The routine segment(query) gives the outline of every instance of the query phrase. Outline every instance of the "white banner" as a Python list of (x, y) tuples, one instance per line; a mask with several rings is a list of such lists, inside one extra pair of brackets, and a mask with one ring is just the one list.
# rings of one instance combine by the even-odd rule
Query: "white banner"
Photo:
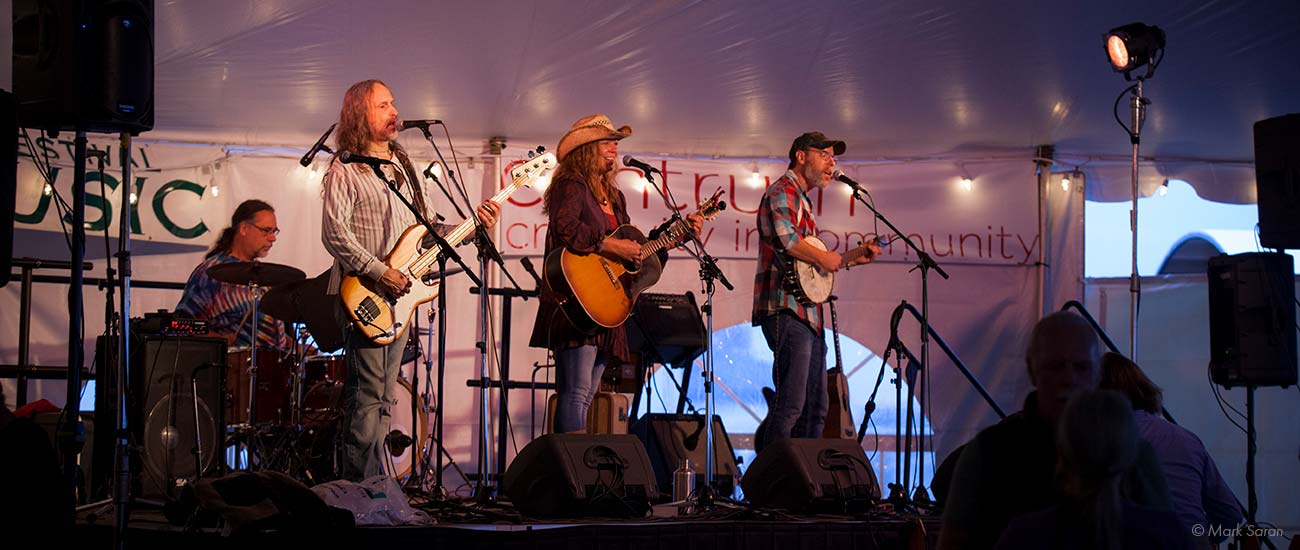
[[(951, 163), (844, 166), (849, 175), (864, 185), (875, 198), (877, 207), (921, 248), (939, 261), (1003, 265), (1029, 264), (1038, 261), (1036, 197), (1033, 193), (1032, 172), (1023, 162), (995, 164), (971, 164), (963, 169)], [(698, 204), (719, 189), (728, 208), (706, 226), (702, 239), (711, 254), (721, 258), (756, 258), (758, 241), (755, 217), (765, 187), (785, 173), (785, 163), (741, 163), (730, 161), (656, 159), (650, 163), (664, 173), (655, 177), (655, 184), (668, 190), (678, 203), (673, 207), (684, 214), (695, 211)], [(819, 236), (832, 250), (845, 251), (876, 235), (892, 234), (884, 224), (874, 220), (870, 211), (853, 199), (848, 186), (835, 181), (826, 190), (815, 190), (810, 194), (819, 227)], [(501, 247), (511, 254), (534, 255), (543, 252), (547, 220), (542, 211), (542, 187), (518, 191), (503, 214)], [(628, 208), (633, 224), (646, 231), (666, 219), (671, 209), (637, 169), (621, 168), (617, 179), (628, 200)], [(904, 261), (915, 258), (902, 241), (896, 241), (884, 250), (887, 260)], [(969, 171), (970, 185), (962, 184), (963, 170)]]

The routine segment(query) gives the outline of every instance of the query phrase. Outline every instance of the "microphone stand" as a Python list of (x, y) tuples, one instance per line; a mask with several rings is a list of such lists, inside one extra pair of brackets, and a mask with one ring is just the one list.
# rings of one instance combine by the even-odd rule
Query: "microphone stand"
[[(918, 263), (912, 270), (920, 270), (922, 283), (921, 364), (927, 368), (929, 364), (929, 349), (930, 339), (928, 283), (929, 270), (933, 270), (946, 280), (950, 276), (937, 264), (931, 256), (919, 247), (902, 231), (891, 222), (870, 202), (861, 197), (867, 192), (858, 185), (850, 185), (855, 199), (869, 209), (877, 220), (881, 221), (903, 241), (918, 257)], [(911, 500), (915, 502), (930, 502), (930, 497), (922, 482), (924, 475), (924, 444), (918, 445), (918, 485)], [(922, 380), (921, 397), (926, 401), (925, 396), (928, 392), (929, 377), (925, 376)], [(925, 418), (925, 412), (923, 408), (920, 412), (920, 425), (923, 429)], [(904, 473), (904, 485), (903, 489), (905, 494), (909, 473)], [(908, 391), (915, 391), (910, 386)], [(909, 498), (904, 494), (903, 499)]]
[[(704, 359), (702, 376), (704, 380), (705, 402), (705, 482), (702, 487), (697, 488), (693, 497), (697, 512), (712, 508), (717, 497), (714, 493), (715, 489), (715, 464), (716, 460), (714, 431), (713, 427), (714, 405), (713, 387), (714, 383), (713, 346), (713, 300), (715, 292), (715, 281), (721, 282), (728, 291), (733, 291), (734, 287), (717, 265), (716, 260), (708, 254), (703, 244), (692, 229), (686, 233), (696, 250), (686, 247), (682, 247), (695, 258), (699, 264), (699, 275), (706, 297), (705, 304), (702, 308), (706, 318), (706, 333)], [(662, 188), (655, 184), (652, 171), (644, 171), (645, 177), (650, 186), (654, 187), (672, 213), (669, 229), (673, 223), (686, 223), (674, 207), (676, 203), (666, 185)]]
[[(479, 412), (479, 454), (477, 464), (479, 475), (475, 489), (475, 496), (481, 506), (495, 501), (494, 488), (488, 479), (492, 469), (489, 460), (492, 445), (490, 429), (490, 366), (488, 354), (488, 334), (490, 319), (489, 305), (490, 297), (487, 285), (480, 281), (476, 281), (479, 287), (479, 339), (476, 345), (480, 355), (479, 382), (480, 407)], [(448, 178), (465, 203), (475, 226), (475, 243), (478, 253), (480, 271), (486, 278), (489, 259), (494, 261), (515, 289), (520, 293), (524, 292), (506, 267), (504, 261), (480, 219), (462, 184), (449, 170)], [(448, 165), (426, 124), (419, 127), (423, 135), (433, 148), (443, 166)], [(501, 380), (503, 393), (506, 380)]]

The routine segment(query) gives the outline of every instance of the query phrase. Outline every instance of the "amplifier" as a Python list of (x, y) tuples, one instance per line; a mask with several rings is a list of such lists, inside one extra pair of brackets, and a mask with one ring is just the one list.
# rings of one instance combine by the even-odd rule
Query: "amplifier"
[(151, 313), (147, 313), (141, 318), (134, 319), (132, 323), (132, 331), (145, 335), (192, 336), (208, 335), (208, 322), (203, 319), (198, 319), (164, 310), (159, 310)]
[(681, 294), (642, 293), (635, 305), (631, 321), (626, 324), (629, 348), (633, 352), (640, 352), (652, 362), (679, 367), (687, 365), (704, 351), (706, 334), (701, 313), (692, 292)]

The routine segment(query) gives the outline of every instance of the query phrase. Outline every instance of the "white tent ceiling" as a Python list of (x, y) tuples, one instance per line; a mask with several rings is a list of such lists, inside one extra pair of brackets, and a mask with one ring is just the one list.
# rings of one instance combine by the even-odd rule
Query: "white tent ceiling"
[[(1109, 28), (1137, 20), (1160, 26), (1168, 33), (1168, 56), (1146, 90), (1153, 101), (1143, 143), (1143, 155), (1172, 158), (1251, 160), (1253, 121), (1300, 109), (1300, 4), (1292, 0), (1187, 2), (1102, 0), (1086, 2), (1001, 1), (634, 2), (481, 0), (474, 2), (315, 0), (225, 0), (218, 2), (160, 0), (156, 2), (156, 128), (145, 138), (209, 143), (307, 146), (336, 118), (341, 94), (352, 81), (380, 77), (392, 86), (404, 118), (443, 118), (459, 141), (505, 136), (514, 144), (552, 144), (575, 118), (601, 111), (637, 130), (627, 149), (646, 153), (738, 157), (783, 157), (793, 136), (812, 128), (849, 141), (848, 159), (960, 155), (1054, 143), (1060, 152), (1088, 155), (1125, 155), (1129, 142), (1110, 114), (1113, 100), (1127, 84), (1104, 61), (1100, 36)], [(9, 74), (10, 55), (4, 52), (0, 74)]]

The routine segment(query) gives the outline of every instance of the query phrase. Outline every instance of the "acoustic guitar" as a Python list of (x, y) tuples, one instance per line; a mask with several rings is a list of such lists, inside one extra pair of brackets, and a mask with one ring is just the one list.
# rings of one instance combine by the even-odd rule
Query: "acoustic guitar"
[[(621, 225), (612, 231), (609, 237), (632, 240), (639, 243), (642, 260), (640, 265), (612, 260), (595, 253), (577, 254), (565, 248), (556, 249), (547, 256), (544, 266), (544, 281), (558, 298), (561, 308), (572, 324), (584, 333), (593, 334), (603, 328), (612, 328), (622, 325), (629, 316), (639, 294), (656, 283), (662, 274), (662, 266), (657, 255), (659, 251), (676, 245), (690, 229), (681, 218), (673, 222), (654, 240), (647, 239), (635, 226)], [(710, 220), (725, 208), (725, 203), (717, 200), (723, 191), (719, 190), (701, 204), (696, 214)]]

